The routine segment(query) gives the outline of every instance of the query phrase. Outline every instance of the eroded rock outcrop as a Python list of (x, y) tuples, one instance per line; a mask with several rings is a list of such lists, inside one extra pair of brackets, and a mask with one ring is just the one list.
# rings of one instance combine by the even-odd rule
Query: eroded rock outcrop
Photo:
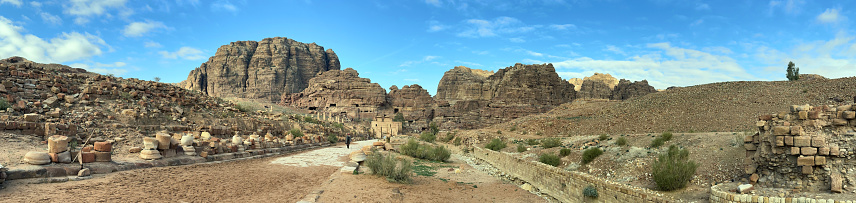
[(591, 99), (609, 99), (612, 95), (612, 89), (605, 83), (600, 81), (590, 80), (585, 80), (582, 85), (581, 89), (577, 93), (578, 98)]
[(412, 85), (407, 85), (400, 89), (395, 86), (392, 86), (387, 97), (390, 105), (393, 109), (393, 113), (402, 113), (404, 119), (409, 121), (414, 120), (429, 120), (433, 119), (433, 107), (434, 101), (429, 92), (416, 83)]
[(379, 108), (387, 105), (385, 90), (378, 83), (371, 83), (371, 79), (359, 77), (358, 71), (351, 68), (343, 70), (333, 70), (321, 73), (316, 77), (309, 80), (308, 87), (301, 92), (289, 94), (284, 94), (281, 99), (281, 104), (294, 106), (311, 110), (322, 111), (340, 114), (343, 113), (352, 118), (373, 118)]
[(657, 92), (657, 90), (653, 87), (648, 84), (647, 80), (638, 81), (634, 82), (630, 82), (629, 80), (621, 79), (614, 89), (612, 93), (611, 99), (616, 100), (624, 100), (629, 99), (635, 97), (643, 96), (648, 94)]
[(577, 78), (572, 78), (568, 80), (569, 83), (574, 84), (575, 88), (576, 91), (580, 91), (584, 82), (589, 80), (602, 82), (606, 84), (609, 88), (611, 91), (618, 84), (619, 80), (607, 73), (606, 74), (602, 73), (595, 73), (591, 76), (582, 78), (583, 79)]
[(453, 104), (458, 101), (465, 100), (489, 100), (490, 98), (486, 93), (490, 89), (484, 89), (483, 85), (486, 79), (495, 73), (488, 71), (476, 69), (471, 69), (464, 66), (456, 66), (451, 70), (447, 71), (439, 83), (436, 98), (438, 100), (446, 100)]
[(319, 73), (331, 70), (340, 70), (340, 65), (337, 55), (330, 49), (325, 50), (322, 46), (312, 43), (308, 44), (281, 37), (267, 38), (260, 41), (237, 41), (220, 47), (214, 56), (191, 72), (186, 80), (180, 83), (180, 86), (187, 89), (200, 91), (210, 96), (221, 97), (233, 97), (266, 99), (273, 101), (278, 101), (283, 93), (297, 93), (308, 87), (307, 82)]

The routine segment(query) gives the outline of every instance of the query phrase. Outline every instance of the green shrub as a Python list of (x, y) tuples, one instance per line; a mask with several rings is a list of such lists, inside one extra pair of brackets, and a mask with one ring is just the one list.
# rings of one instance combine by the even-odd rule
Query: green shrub
[(539, 141), (535, 139), (527, 139), (526, 142), (527, 145), (532, 145), (530, 146), (538, 145), (539, 143)]
[(527, 149), (524, 145), (520, 144), (518, 144), (517, 147), (517, 152), (523, 152), (527, 151)]
[(586, 187), (585, 187), (583, 191), (583, 195), (586, 197), (593, 198), (597, 198), (598, 196), (597, 189), (594, 187), (590, 185)]
[(685, 149), (680, 149), (674, 145), (670, 145), (667, 154), (661, 155), (659, 157), (652, 166), (652, 176), (656, 184), (658, 189), (665, 191), (669, 191), (682, 188), (691, 180), (699, 164), (689, 160), (689, 152)]
[(562, 143), (560, 139), (558, 138), (546, 138), (541, 141), (541, 146), (546, 149), (550, 148), (555, 147), (561, 146)]
[(454, 139), (455, 139), (456, 132), (450, 132), (452, 133), (447, 133), (445, 137), (441, 138), (441, 141), (445, 143), (447, 143), (453, 140)]
[(582, 160), (582, 164), (586, 164), (591, 162), (592, 161), (597, 157), (603, 154), (603, 151), (600, 149), (596, 147), (594, 148), (590, 148), (584, 151), (583, 153)]
[(460, 137), (455, 137), (454, 141), (453, 142), (454, 145), (456, 146), (460, 146), (462, 143), (462, 138)]
[(554, 166), (554, 167), (559, 165), (561, 162), (560, 158), (558, 156), (551, 154), (541, 154), (539, 158), (539, 162), (549, 165)]
[(494, 151), (500, 151), (500, 150), (505, 148), (506, 147), (506, 143), (502, 141), (498, 138), (494, 138), (496, 139), (492, 139), (485, 147)]
[(665, 141), (670, 141), (672, 138), (673, 134), (670, 132), (666, 132), (662, 133), (660, 137)]
[(434, 122), (432, 122), (429, 124), (429, 128), (432, 133), (432, 134), (436, 134), (439, 133), (439, 129), (438, 125)]
[(334, 134), (329, 134), (327, 137), (327, 139), (329, 142), (334, 144), (338, 142), (338, 135)]
[(288, 132), (291, 133), (295, 138), (297, 137), (301, 137), (305, 135), (298, 129), (293, 129)]
[(502, 131), (501, 130), (497, 130), (496, 134), (497, 133), (498, 134), (502, 134)]
[(431, 145), (427, 144), (420, 144), (416, 141), (410, 138), (401, 148), (401, 154), (402, 154), (416, 158), (444, 162), (448, 160), (451, 156), (451, 152), (443, 146), (432, 147)]
[(571, 151), (571, 150), (567, 148), (562, 148), (564, 149), (561, 149), (559, 154), (560, 154), (561, 157), (564, 157), (570, 155)]
[(4, 98), (0, 98), (0, 110), (5, 110), (11, 107), (11, 104)]
[(398, 113), (394, 115), (393, 121), (398, 122), (403, 122), (405, 121), (404, 117), (402, 113)]
[(627, 145), (627, 139), (625, 137), (621, 137), (617, 139), (616, 144), (619, 146), (623, 146)]
[(391, 155), (385, 155), (376, 151), (367, 157), (366, 162), (366, 166), (372, 170), (373, 174), (379, 176), (386, 177), (388, 181), (392, 182), (405, 183), (410, 183), (411, 181), (410, 175), (412, 172), (412, 162), (404, 159), (398, 160)]
[(517, 126), (515, 126), (517, 125), (513, 126), (508, 130), (512, 132), (517, 130)]
[(610, 137), (608, 135), (604, 134), (601, 135), (597, 138), (602, 141), (605, 140), (606, 140)]
[(319, 124), (320, 122), (320, 121), (313, 118), (309, 116), (305, 116), (304, 118), (303, 116), (304, 122)]
[(436, 139), (436, 135), (428, 131), (423, 131), (419, 138), (419, 139), (426, 142), (434, 142)]

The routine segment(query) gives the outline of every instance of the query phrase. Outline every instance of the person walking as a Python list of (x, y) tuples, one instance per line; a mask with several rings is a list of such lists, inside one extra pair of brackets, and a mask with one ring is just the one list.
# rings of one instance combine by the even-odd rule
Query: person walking
[(345, 140), (346, 145), (346, 149), (347, 147), (349, 150), (349, 146), (351, 142), (351, 136), (349, 133), (346, 137), (346, 142)]

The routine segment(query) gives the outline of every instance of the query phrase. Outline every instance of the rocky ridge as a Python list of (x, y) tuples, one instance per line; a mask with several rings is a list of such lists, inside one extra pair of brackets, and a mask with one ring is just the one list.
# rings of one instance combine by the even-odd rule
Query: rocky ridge
[(270, 101), (278, 101), (283, 93), (297, 93), (308, 87), (308, 80), (322, 72), (341, 69), (338, 57), (331, 49), (324, 50), (322, 46), (312, 43), (308, 44), (281, 37), (267, 38), (260, 41), (239, 41), (221, 46), (209, 60), (190, 72), (187, 79), (179, 84), (180, 87), (201, 92), (210, 96), (219, 97), (234, 97), (256, 99), (264, 99)]

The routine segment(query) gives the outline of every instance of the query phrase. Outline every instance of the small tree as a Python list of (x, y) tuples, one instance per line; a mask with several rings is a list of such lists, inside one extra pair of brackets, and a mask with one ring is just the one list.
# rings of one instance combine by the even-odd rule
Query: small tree
[(485, 147), (494, 151), (499, 151), (504, 148), (506, 147), (506, 143), (499, 139), (500, 138), (494, 138), (496, 139), (492, 139)]
[(689, 152), (685, 149), (680, 149), (674, 145), (670, 145), (667, 154), (660, 155), (658, 160), (652, 165), (652, 176), (659, 190), (668, 191), (679, 189), (685, 187), (695, 173), (698, 166), (698, 164), (692, 161), (689, 161)]
[(398, 122), (403, 122), (405, 121), (402, 113), (397, 113), (396, 115), (395, 113), (395, 117), (394, 115), (393, 121)]
[(786, 69), (787, 73), (786, 76), (789, 81), (794, 81), (799, 80), (799, 67), (795, 67), (795, 65), (792, 61), (788, 63), (787, 71)]
[(162, 79), (159, 77), (155, 77), (152, 79), (156, 82), (158, 82)]
[(435, 134), (439, 133), (439, 129), (438, 125), (434, 122), (431, 122), (429, 125), (429, 130), (430, 128), (431, 133)]

